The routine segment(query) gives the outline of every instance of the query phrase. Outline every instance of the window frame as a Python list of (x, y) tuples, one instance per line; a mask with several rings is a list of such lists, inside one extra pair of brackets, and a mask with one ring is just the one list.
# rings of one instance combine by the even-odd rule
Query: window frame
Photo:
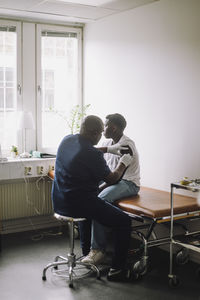
[[(22, 29), (22, 23), (19, 21), (6, 20), (0, 19), (0, 26), (3, 27), (7, 27), (12, 26), (16, 27), (16, 77), (16, 113), (22, 110), (23, 104), (22, 94), (23, 89), (22, 76)], [(23, 145), (22, 144), (22, 135), (20, 132), (16, 132), (16, 139), (19, 150), (21, 150)], [(5, 156), (10, 156), (10, 149), (8, 148), (3, 148), (2, 146), (2, 154)]]
[(41, 60), (41, 43), (42, 31), (48, 30), (46, 31), (61, 32), (67, 32), (67, 31), (76, 33), (77, 34), (78, 44), (78, 96), (77, 103), (74, 103), (74, 105), (79, 104), (82, 108), (83, 103), (82, 82), (82, 41), (83, 29), (81, 28), (73, 27), (69, 26), (41, 24), (37, 24), (36, 27), (36, 66), (37, 64), (36, 71), (36, 89), (37, 121), (37, 133), (36, 146), (38, 151), (45, 152), (56, 153), (58, 149), (54, 148), (46, 148), (42, 147), (42, 129), (41, 131), (42, 125), (42, 93), (41, 89), (42, 83)]

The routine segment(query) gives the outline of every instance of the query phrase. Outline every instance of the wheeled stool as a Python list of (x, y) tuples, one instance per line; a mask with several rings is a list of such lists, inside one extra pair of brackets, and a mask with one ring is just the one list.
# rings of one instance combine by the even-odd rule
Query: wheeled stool
[[(57, 219), (61, 221), (68, 222), (69, 226), (70, 244), (70, 251), (67, 255), (67, 257), (60, 256), (56, 256), (54, 262), (50, 263), (43, 269), (43, 273), (42, 278), (45, 282), (46, 278), (46, 273), (49, 268), (53, 268), (58, 276), (66, 277), (69, 281), (69, 287), (73, 287), (73, 279), (74, 277), (78, 278), (86, 276), (86, 275), (92, 271), (95, 271), (97, 274), (97, 279), (100, 279), (100, 272), (98, 268), (93, 264), (89, 263), (84, 263), (77, 259), (76, 260), (76, 256), (74, 253), (74, 235), (75, 225), (77, 222), (81, 222), (87, 220), (84, 218), (76, 218), (63, 216), (56, 213), (54, 215), (56, 219)], [(58, 266), (62, 266), (60, 265), (65, 265), (68, 267), (65, 269), (59, 270)], [(78, 267), (78, 265), (82, 266), (83, 267)]]

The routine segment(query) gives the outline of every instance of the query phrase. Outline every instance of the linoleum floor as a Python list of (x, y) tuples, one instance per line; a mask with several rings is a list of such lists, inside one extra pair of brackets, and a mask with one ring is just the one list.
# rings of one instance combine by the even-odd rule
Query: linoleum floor
[[(42, 280), (42, 269), (59, 254), (66, 255), (68, 243), (67, 232), (58, 235), (58, 229), (54, 229), (50, 232), (48, 229), (46, 232), (42, 231), (27, 232), (15, 234), (4, 235), (2, 239), (2, 250), (0, 254), (0, 299), (3, 300), (94, 300), (132, 300), (141, 300), (175, 300), (179, 299), (184, 300), (200, 300), (200, 279), (195, 272), (199, 266), (191, 262), (182, 266), (175, 266), (174, 271), (181, 279), (181, 285), (176, 288), (170, 288), (168, 284), (169, 260), (169, 255), (165, 251), (154, 248), (150, 250), (151, 258), (151, 262), (149, 271), (142, 279), (128, 283), (107, 282), (105, 269), (102, 273), (101, 280), (97, 280), (95, 276), (91, 276), (76, 280), (73, 289), (69, 288), (66, 280), (56, 277), (48, 270), (47, 275), (47, 279), (44, 283)], [(80, 254), (79, 240), (75, 240), (76, 253)]]

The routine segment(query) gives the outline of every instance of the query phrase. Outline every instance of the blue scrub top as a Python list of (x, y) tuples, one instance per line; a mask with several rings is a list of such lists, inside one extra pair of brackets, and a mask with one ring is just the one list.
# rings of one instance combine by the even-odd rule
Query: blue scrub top
[(77, 205), (77, 201), (83, 201), (97, 197), (99, 182), (105, 179), (111, 171), (107, 165), (103, 156), (103, 152), (94, 147), (91, 142), (79, 134), (74, 135), (69, 135), (65, 137), (60, 144), (57, 152), (55, 170), (55, 176), (52, 189), (52, 196), (54, 211), (63, 215), (67, 215), (68, 211), (76, 205)]

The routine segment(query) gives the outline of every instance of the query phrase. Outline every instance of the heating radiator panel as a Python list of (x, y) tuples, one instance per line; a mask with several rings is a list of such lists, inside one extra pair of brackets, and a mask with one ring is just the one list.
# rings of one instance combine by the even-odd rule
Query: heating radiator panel
[(0, 184), (0, 218), (2, 221), (6, 220), (15, 219), (34, 216), (49, 215), (53, 213), (51, 198), (51, 189), (52, 183), (44, 177), (38, 180), (38, 178), (25, 180), (9, 181)]

